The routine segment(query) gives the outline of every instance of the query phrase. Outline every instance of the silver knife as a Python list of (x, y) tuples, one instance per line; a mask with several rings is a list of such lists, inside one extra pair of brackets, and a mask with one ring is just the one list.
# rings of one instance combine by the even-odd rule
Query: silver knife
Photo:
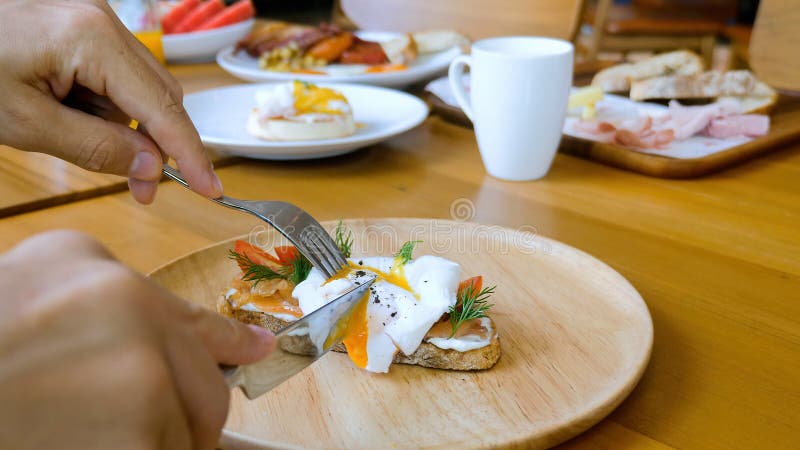
[(268, 357), (255, 363), (241, 366), (226, 366), (221, 369), (230, 388), (240, 387), (248, 399), (254, 399), (264, 394), (309, 366), (342, 340), (348, 317), (353, 308), (363, 297), (377, 277), (373, 276), (360, 284), (355, 286), (335, 299), (309, 314), (281, 329), (276, 335), (276, 348)]

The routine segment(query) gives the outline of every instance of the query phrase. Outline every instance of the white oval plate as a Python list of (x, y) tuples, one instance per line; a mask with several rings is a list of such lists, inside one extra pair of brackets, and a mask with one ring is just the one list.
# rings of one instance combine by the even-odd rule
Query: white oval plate
[(250, 112), (255, 105), (255, 92), (259, 89), (267, 88), (275, 84), (245, 84), (192, 93), (184, 98), (184, 105), (199, 132), (204, 145), (217, 150), (243, 157), (272, 160), (296, 160), (326, 157), (343, 154), (382, 141), (411, 129), (420, 124), (428, 116), (428, 107), (422, 100), (409, 94), (389, 89), (370, 86), (346, 84), (320, 84), (341, 91), (347, 98), (352, 107), (358, 128), (355, 134), (347, 137), (333, 139), (300, 141), (267, 141), (252, 136), (246, 130), (246, 123)]
[(250, 32), (255, 22), (254, 18), (245, 21), (212, 30), (163, 35), (162, 42), (165, 58), (171, 63), (208, 62), (213, 61), (215, 56), (221, 49), (233, 46)]
[[(452, 60), (462, 53), (460, 48), (456, 47), (438, 52), (419, 56), (409, 65), (408, 69), (401, 71), (378, 73), (359, 73), (349, 74), (340, 72), (346, 72), (346, 66), (341, 65), (333, 66), (328, 70), (335, 70), (340, 73), (323, 75), (301, 74), (271, 71), (259, 68), (257, 59), (242, 51), (234, 54), (234, 45), (220, 51), (217, 55), (217, 62), (225, 70), (235, 76), (248, 81), (284, 81), (297, 79), (314, 83), (325, 82), (342, 82), (367, 84), (390, 87), (404, 87), (411, 84), (431, 79), (445, 72)], [(398, 37), (400, 33), (384, 32), (358, 32), (357, 35), (363, 39), (373, 41), (383, 41)]]

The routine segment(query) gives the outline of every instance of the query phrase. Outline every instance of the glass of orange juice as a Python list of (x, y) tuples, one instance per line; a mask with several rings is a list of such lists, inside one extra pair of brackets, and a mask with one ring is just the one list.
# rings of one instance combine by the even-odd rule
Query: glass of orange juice
[(158, 6), (156, 0), (109, 0), (109, 3), (122, 22), (134, 35), (134, 36), (146, 46), (159, 62), (163, 64), (165, 60), (162, 43), (162, 31), (160, 26)]

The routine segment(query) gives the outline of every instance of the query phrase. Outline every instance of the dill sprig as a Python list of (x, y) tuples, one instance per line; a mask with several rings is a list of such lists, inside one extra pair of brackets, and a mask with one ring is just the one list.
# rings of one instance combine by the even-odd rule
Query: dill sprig
[(250, 258), (245, 255), (237, 253), (233, 250), (229, 250), (229, 258), (235, 260), (242, 270), (243, 274), (242, 279), (246, 281), (250, 281), (254, 282), (253, 287), (263, 280), (284, 279), (288, 279), (289, 274), (282, 270), (280, 271), (276, 271), (266, 266), (255, 263)]
[(353, 238), (352, 231), (344, 228), (342, 221), (340, 220), (337, 225), (334, 235), (335, 244), (336, 244), (342, 253), (345, 258), (351, 257), (352, 252)]
[(291, 272), (288, 277), (288, 280), (296, 285), (305, 280), (312, 268), (312, 264), (310, 262), (305, 256), (298, 254), (297, 257), (292, 260), (290, 266), (287, 266), (287, 270), (291, 266)]
[(400, 265), (404, 265), (409, 262), (412, 258), (413, 252), (416, 244), (423, 242), (419, 240), (414, 240), (405, 242), (400, 249), (394, 256), (398, 260)]
[(488, 303), (488, 298), (494, 293), (496, 286), (488, 287), (476, 292), (475, 287), (470, 285), (457, 294), (457, 300), (456, 304), (450, 307), (449, 314), (452, 327), (452, 332), (450, 338), (454, 336), (461, 325), (469, 320), (486, 317), (486, 312), (495, 305)]

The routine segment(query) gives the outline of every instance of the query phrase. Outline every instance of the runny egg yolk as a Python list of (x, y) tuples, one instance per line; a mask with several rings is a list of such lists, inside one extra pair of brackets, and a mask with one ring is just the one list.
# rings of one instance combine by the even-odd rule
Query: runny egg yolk
[[(339, 115), (343, 114), (340, 105), (337, 109), (336, 103), (343, 104), (347, 104), (347, 100), (345, 96), (339, 92), (332, 89), (319, 87), (312, 84), (299, 81), (293, 81), (293, 92), (295, 100), (294, 105), (297, 114), (319, 113), (322, 114), (335, 114)], [(334, 101), (334, 105), (330, 104)]]
[(302, 310), (296, 305), (276, 296), (267, 297), (256, 295), (251, 295), (248, 300), (261, 311), (271, 314), (281, 314), (290, 315), (298, 319), (303, 316)]
[[(364, 369), (368, 363), (367, 344), (369, 335), (368, 331), (367, 306), (369, 302), (370, 295), (368, 292), (360, 301), (348, 318), (343, 333), (343, 342), (350, 358), (357, 367)], [(404, 273), (403, 265), (396, 259), (390, 272), (384, 272), (372, 267), (356, 265), (351, 262), (344, 268), (328, 280), (328, 282), (335, 279), (346, 278), (348, 274), (356, 270), (365, 270), (375, 273), (377, 277), (376, 282), (381, 280), (395, 285), (416, 295), (410, 287)]]
[(350, 358), (356, 366), (362, 369), (366, 367), (368, 361), (367, 348), (368, 333), (367, 312), (367, 307), (369, 299), (369, 294), (366, 294), (355, 308), (348, 321), (343, 340), (343, 342)]

